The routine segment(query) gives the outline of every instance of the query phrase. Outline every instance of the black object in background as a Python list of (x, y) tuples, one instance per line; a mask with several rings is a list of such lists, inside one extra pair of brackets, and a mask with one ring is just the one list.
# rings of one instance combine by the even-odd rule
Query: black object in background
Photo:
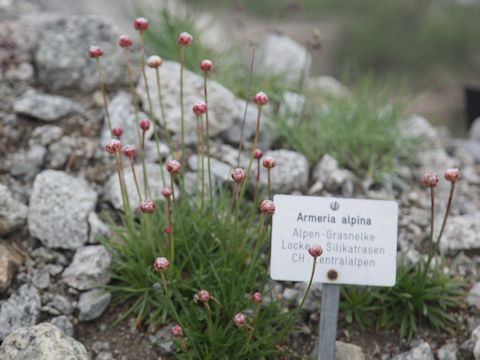
[(472, 86), (474, 85), (468, 85), (464, 87), (465, 98), (467, 125), (469, 130), (475, 119), (480, 118), (480, 85)]

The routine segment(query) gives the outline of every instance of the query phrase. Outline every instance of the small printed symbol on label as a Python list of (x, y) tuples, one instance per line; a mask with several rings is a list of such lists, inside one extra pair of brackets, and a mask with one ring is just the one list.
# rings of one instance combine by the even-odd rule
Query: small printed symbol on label
[(339, 202), (335, 201), (333, 201), (332, 203), (331, 201), (330, 208), (334, 211), (338, 210), (340, 206)]

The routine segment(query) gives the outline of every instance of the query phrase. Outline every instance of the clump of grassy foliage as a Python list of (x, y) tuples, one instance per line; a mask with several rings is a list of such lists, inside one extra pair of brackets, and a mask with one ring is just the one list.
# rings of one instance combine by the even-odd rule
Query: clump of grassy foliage
[(426, 327), (431, 327), (439, 331), (454, 332), (457, 323), (451, 312), (463, 308), (465, 295), (466, 281), (449, 271), (444, 271), (447, 267), (444, 260), (440, 261), (433, 266), (428, 277), (423, 282), (422, 278), (426, 264), (423, 258), (414, 264), (399, 256), (397, 263), (397, 280), (395, 286), (391, 288), (377, 288), (348, 286), (343, 288), (342, 292), (340, 308), (346, 323), (356, 325), (362, 330), (375, 328), (379, 331), (385, 329), (391, 329), (398, 330), (401, 339), (410, 339)]
[(366, 288), (346, 287), (342, 293), (342, 302), (340, 307), (344, 312), (346, 323), (355, 323), (363, 329), (375, 324), (378, 329), (398, 329), (400, 337), (409, 339), (421, 331), (422, 327), (429, 326), (441, 331), (454, 332), (457, 324), (450, 312), (460, 309), (464, 306), (465, 291), (467, 283), (463, 277), (458, 276), (451, 270), (455, 268), (455, 261), (447, 265), (444, 257), (438, 257), (433, 261), (439, 250), (439, 246), (452, 204), (456, 181), (460, 178), (458, 169), (448, 169), (445, 174), (445, 178), (451, 182), (450, 194), (440, 231), (435, 235), (434, 221), (435, 217), (435, 188), (439, 180), (433, 172), (425, 174), (424, 183), (430, 189), (431, 201), (431, 224), (427, 258), (421, 257), (416, 263), (408, 262), (401, 255), (397, 262), (397, 275), (396, 284), (390, 288)]
[[(175, 212), (175, 258), (166, 274), (171, 297), (186, 333), (187, 351), (177, 354), (177, 358), (214, 359), (231, 359), (274, 358), (283, 352), (277, 349), (277, 345), (283, 340), (292, 323), (292, 313), (282, 313), (278, 302), (266, 291), (268, 278), (268, 258), (260, 252), (269, 237), (268, 231), (259, 236), (259, 226), (247, 213), (235, 223), (231, 210), (231, 192), (222, 191), (215, 202), (202, 211), (186, 198), (179, 202)], [(105, 242), (113, 256), (113, 283), (109, 288), (117, 302), (129, 302), (133, 304), (123, 317), (136, 316), (139, 323), (156, 326), (168, 323), (174, 318), (159, 275), (152, 267), (155, 256), (166, 253), (163, 229), (167, 224), (165, 211), (160, 210), (166, 207), (165, 203), (157, 203), (157, 211), (149, 217), (140, 217), (139, 222), (113, 227), (117, 240)], [(247, 313), (253, 321), (255, 330), (247, 343), (248, 333), (234, 326), (232, 319), (240, 311)], [(222, 305), (211, 302), (211, 319), (208, 318), (208, 312), (200, 302), (195, 301), (194, 296), (200, 289), (207, 289)], [(253, 304), (248, 295), (256, 291), (263, 292), (265, 301), (263, 305)]]
[(338, 161), (340, 165), (351, 170), (360, 178), (372, 178), (383, 183), (386, 174), (394, 173), (396, 165), (398, 161), (408, 162), (415, 147), (416, 142), (399, 136), (399, 129), (402, 119), (400, 104), (390, 104), (387, 90), (378, 88), (371, 78), (366, 78), (359, 83), (350, 96), (332, 97), (319, 97), (314, 94), (307, 94), (307, 100), (302, 115), (293, 118), (290, 113), (279, 117), (274, 121), (274, 131), (279, 142), (284, 143), (293, 149), (302, 153), (313, 163), (319, 160), (323, 155), (328, 153)]

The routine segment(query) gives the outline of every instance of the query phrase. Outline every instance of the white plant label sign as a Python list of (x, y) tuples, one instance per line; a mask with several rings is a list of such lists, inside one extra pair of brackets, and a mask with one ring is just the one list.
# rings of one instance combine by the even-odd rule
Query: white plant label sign
[[(398, 204), (393, 201), (385, 201), (360, 199), (330, 198), (303, 196), (278, 195), (274, 196), (275, 210), (272, 225), (271, 254), (271, 276), (273, 280), (292, 281), (309, 281), (312, 269), (313, 259), (308, 252), (309, 245), (320, 245), (323, 249), (323, 254), (318, 258), (314, 281), (324, 283), (382, 286), (391, 286), (395, 285), (398, 224)], [(333, 270), (337, 277), (334, 281), (326, 275)]]

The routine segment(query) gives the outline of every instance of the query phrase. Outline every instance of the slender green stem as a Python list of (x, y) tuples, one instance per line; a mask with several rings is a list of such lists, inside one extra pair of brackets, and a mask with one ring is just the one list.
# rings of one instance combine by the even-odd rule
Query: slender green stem
[(102, 67), (100, 61), (100, 60), (97, 56), (96, 60), (96, 64), (97, 70), (99, 77), (99, 82), (102, 95), (103, 99), (105, 113), (107, 120), (108, 126), (110, 131), (110, 135), (112, 132), (112, 127), (111, 120), (108, 108), (108, 98), (107, 98), (105, 86), (103, 72)]
[(176, 322), (183, 328), (184, 328), (180, 316), (179, 316), (173, 303), (171, 294), (168, 288), (167, 282), (165, 274), (162, 272), (160, 273), (165, 295), (165, 296), (171, 308), (174, 317)]
[(254, 198), (253, 203), (255, 208), (257, 205), (257, 200), (259, 192), (260, 176), (260, 159), (257, 159), (257, 172), (255, 186), (254, 194)]
[(450, 211), (452, 203), (452, 201), (455, 189), (455, 182), (452, 182), (451, 185), (449, 197), (446, 210), (445, 213), (441, 227), (441, 229), (436, 242), (435, 246), (438, 251), (439, 244), (443, 234)]
[(128, 210), (125, 197), (125, 192), (124, 185), (122, 180), (122, 176), (120, 171), (119, 156), (115, 155), (116, 166), (116, 170), (118, 177), (121, 194), (122, 204), (125, 214), (128, 214)]
[(272, 199), (271, 188), (271, 168), (268, 168), (268, 198), (271, 199)]
[(133, 77), (133, 73), (132, 66), (129, 53), (129, 49), (127, 46), (125, 49), (125, 53), (128, 77), (130, 90), (134, 106), (135, 118), (137, 122), (135, 125), (138, 141), (139, 145), (141, 142), (141, 134), (139, 124), (140, 119), (139, 116), (139, 111), (138, 107), (137, 94), (135, 90), (135, 87)]
[(204, 151), (204, 138), (203, 121), (202, 116), (199, 117), (200, 127), (200, 132), (201, 152), (201, 190), (202, 194), (201, 201), (201, 206), (202, 212), (204, 207), (205, 189), (205, 172)]
[(169, 149), (170, 156), (173, 158), (173, 151), (171, 139), (167, 124), (166, 116), (164, 108), (162, 92), (161, 91), (160, 72), (158, 68), (156, 68), (156, 76), (158, 95), (161, 114), (163, 126), (164, 127), (165, 135)]
[(153, 110), (150, 92), (149, 89), (149, 82), (148, 84), (145, 68), (145, 51), (144, 40), (143, 31), (140, 31), (140, 51), (141, 69), (145, 85), (147, 96), (149, 111), (150, 114), (153, 118)]
[[(156, 147), (157, 154), (161, 166), (162, 165), (162, 160), (159, 143), (157, 124), (157, 120), (155, 115), (153, 109), (150, 91), (145, 69), (145, 51), (143, 31), (140, 31), (140, 37), (141, 59), (141, 68), (146, 90), (148, 103), (149, 113), (152, 118), (154, 138)], [(164, 171), (162, 166), (161, 167), (161, 176), (163, 187), (166, 184), (165, 179)]]
[(208, 76), (207, 72), (204, 72), (204, 99), (206, 106), (207, 104), (206, 117), (206, 138), (207, 152), (208, 172), (209, 186), (209, 190), (210, 202), (214, 201), (213, 200), (213, 187), (211, 171), (210, 145), (209, 124), (209, 116), (208, 97), (207, 84)]
[(237, 224), (238, 220), (238, 212), (240, 200), (240, 194), (242, 186), (241, 184), (237, 184), (237, 189), (235, 190), (235, 194), (234, 199), (235, 197), (234, 217), (235, 225)]
[(149, 188), (147, 172), (147, 169), (145, 157), (145, 137), (146, 131), (142, 129), (141, 149), (141, 154), (142, 170), (143, 174), (144, 190), (144, 194), (145, 198), (148, 198)]
[(184, 46), (181, 46), (180, 49), (180, 103), (181, 125), (181, 161), (183, 165), (185, 158), (185, 141), (184, 120), (184, 93), (183, 89), (184, 63), (184, 52), (185, 54)]
[(255, 150), (257, 146), (260, 130), (261, 114), (262, 114), (261, 110), (261, 106), (258, 106), (258, 111), (256, 129), (255, 135), (249, 161), (248, 167), (246, 173), (246, 179), (242, 185), (241, 190), (239, 196), (240, 200), (243, 196), (246, 190), (251, 171), (253, 163), (254, 156)]
[(142, 197), (140, 189), (138, 182), (137, 175), (136, 177), (135, 163), (133, 159), (131, 159), (131, 168), (134, 180), (134, 181), (136, 188), (140, 204), (142, 201)]
[(212, 314), (211, 309), (208, 303), (206, 301), (204, 304), (208, 312), (207, 333), (208, 332), (210, 339), (212, 334), (211, 333), (213, 325), (212, 318)]
[(238, 168), (240, 165), (241, 153), (243, 149), (244, 128), (245, 126), (246, 118), (248, 110), (249, 100), (251, 95), (251, 91), (253, 75), (253, 71), (255, 56), (255, 49), (256, 48), (252, 47), (252, 53), (250, 66), (248, 83), (247, 88), (247, 97), (245, 105), (244, 113), (241, 126), (241, 132), (240, 136), (238, 153), (237, 166)]
[(299, 310), (301, 310), (310, 292), (314, 277), (316, 268), (317, 258), (318, 257), (314, 257), (313, 259), (313, 263), (312, 270), (309, 282), (305, 293), (301, 303), (300, 302)]
[(434, 229), (435, 207), (435, 192), (434, 187), (430, 187), (431, 191), (431, 209), (430, 230), (430, 234), (428, 247), (429, 251), (428, 256), (427, 263), (424, 270), (422, 285), (423, 283), (424, 285), (427, 275), (432, 259), (434, 255), (433, 247)]

